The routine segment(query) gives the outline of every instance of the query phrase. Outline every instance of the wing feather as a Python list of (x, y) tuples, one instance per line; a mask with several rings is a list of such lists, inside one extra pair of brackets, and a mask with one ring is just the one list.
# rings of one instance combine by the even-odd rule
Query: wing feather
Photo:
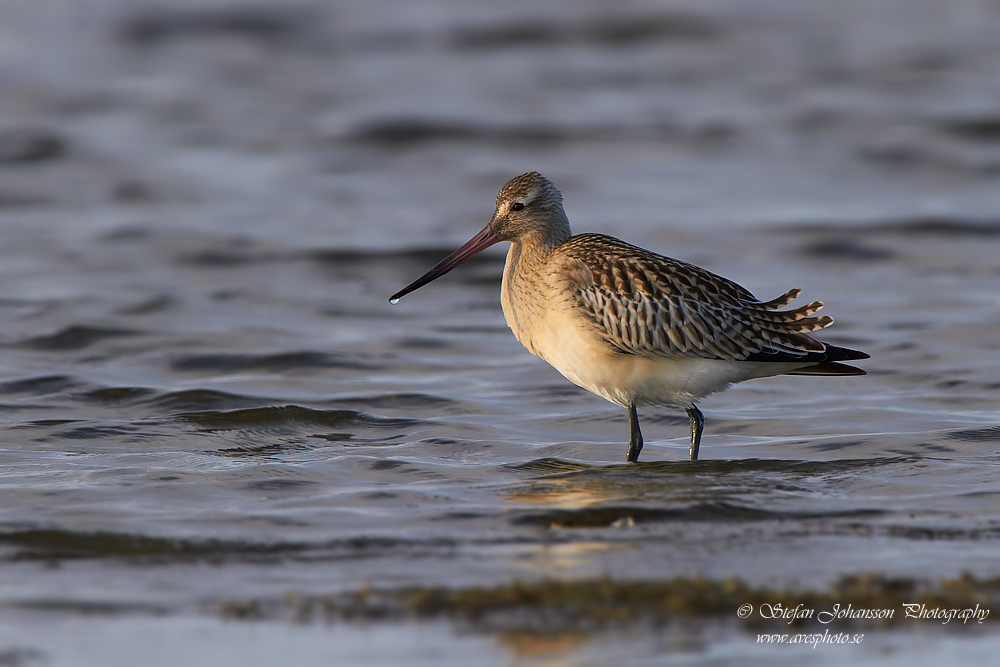
[(826, 350), (826, 346), (806, 334), (830, 326), (833, 320), (826, 316), (812, 317), (824, 305), (818, 300), (791, 310), (779, 311), (799, 295), (800, 290), (795, 288), (770, 301), (762, 302), (736, 283), (689, 264), (661, 256), (604, 235), (585, 234), (574, 237), (556, 249), (556, 261), (564, 263), (559, 274), (565, 277), (565, 288), (582, 313), (597, 326), (610, 346), (621, 352), (647, 357), (746, 360), (761, 356), (776, 360), (790, 360)]

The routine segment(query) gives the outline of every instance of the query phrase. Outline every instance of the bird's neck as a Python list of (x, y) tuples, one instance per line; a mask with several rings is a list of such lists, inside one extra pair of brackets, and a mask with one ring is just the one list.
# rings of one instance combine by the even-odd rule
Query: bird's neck
[(546, 264), (554, 251), (572, 237), (564, 212), (559, 211), (560, 223), (547, 225), (542, 229), (528, 231), (513, 239), (506, 260), (501, 289), (501, 301), (506, 319), (518, 339), (533, 353), (537, 353), (532, 337), (530, 323), (544, 320), (544, 299), (538, 297), (544, 293), (547, 273)]
[(542, 262), (557, 248), (571, 238), (571, 234), (568, 221), (564, 212), (560, 210), (546, 213), (549, 219), (544, 226), (526, 231), (512, 241), (512, 251), (528, 263)]
[(512, 241), (506, 260), (501, 288), (501, 303), (506, 320), (515, 336), (532, 354), (538, 354), (538, 348), (535, 341), (536, 328), (545, 318), (545, 302), (544, 298), (546, 278), (545, 264), (558, 244), (543, 240), (540, 234), (530, 232)]
[(544, 234), (539, 231), (529, 231), (511, 241), (511, 246), (508, 252), (505, 270), (505, 278), (509, 281), (519, 275), (523, 276), (534, 272), (543, 266), (553, 251), (570, 238), (570, 234)]

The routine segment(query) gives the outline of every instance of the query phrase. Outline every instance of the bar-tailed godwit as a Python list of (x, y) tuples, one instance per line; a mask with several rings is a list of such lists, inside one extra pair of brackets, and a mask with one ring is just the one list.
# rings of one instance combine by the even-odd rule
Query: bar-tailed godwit
[(529, 172), (511, 179), (499, 192), (491, 221), (474, 238), (391, 298), (391, 303), (448, 272), (477, 253), (501, 240), (510, 242), (501, 287), (501, 302), (506, 321), (519, 341), (576, 384), (627, 409), (631, 432), (626, 461), (636, 462), (643, 445), (636, 407), (645, 404), (666, 404), (685, 408), (690, 419), (690, 460), (697, 460), (704, 419), (695, 402), (740, 381), (783, 374), (837, 376), (865, 375), (865, 371), (837, 362), (868, 358), (866, 353), (823, 343), (807, 335), (834, 322), (829, 316), (812, 316), (824, 305), (819, 300), (791, 310), (779, 310), (800, 294), (797, 288), (763, 303), (738, 284), (693, 265), (659, 255), (603, 234), (571, 234), (560, 191), (540, 173)]

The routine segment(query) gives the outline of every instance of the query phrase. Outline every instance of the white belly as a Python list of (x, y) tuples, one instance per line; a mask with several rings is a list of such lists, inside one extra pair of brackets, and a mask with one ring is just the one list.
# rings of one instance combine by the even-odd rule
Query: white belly
[(625, 408), (632, 402), (638, 404), (667, 404), (687, 407), (705, 396), (725, 389), (732, 384), (753, 378), (778, 374), (796, 368), (796, 364), (771, 364), (703, 359), (682, 359), (648, 358), (615, 352), (600, 336), (593, 325), (566, 310), (552, 309), (542, 317), (533, 318), (530, 328), (518, 327), (508, 317), (508, 322), (520, 341), (531, 351), (549, 363), (573, 383)]

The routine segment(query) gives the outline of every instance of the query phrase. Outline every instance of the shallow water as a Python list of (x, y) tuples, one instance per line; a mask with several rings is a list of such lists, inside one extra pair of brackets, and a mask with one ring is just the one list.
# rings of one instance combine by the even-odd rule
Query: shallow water
[[(817, 8), (782, 1), (658, 7), (635, 1), (609, 17), (597, 5), (516, 3), (476, 8), (453, 2), (336, 4), (216, 3), (211, 10), (104, 0), (86, 9), (54, 2), (6, 4), (0, 28), (0, 314), (0, 408), (4, 417), (0, 454), (0, 608), (13, 629), (44, 623), (77, 631), (0, 636), (13, 664), (64, 664), (81, 650), (79, 628), (124, 646), (133, 624), (217, 652), (249, 633), (273, 649), (292, 636), (330, 657), (346, 645), (358, 663), (381, 629), (237, 627), (221, 622), (214, 611), (222, 600), (385, 587), (494, 584), (539, 578), (734, 576), (755, 584), (823, 586), (845, 573), (875, 572), (930, 580), (959, 574), (999, 577), (1000, 309), (1000, 8), (973, 2), (857, 2)], [(641, 410), (646, 445), (639, 466), (623, 465), (628, 428), (625, 411), (577, 389), (520, 347), (504, 323), (497, 298), (503, 254), (497, 249), (391, 307), (385, 299), (486, 224), (498, 186), (528, 168), (541, 170), (561, 187), (574, 230), (606, 232), (726, 275), (766, 299), (797, 285), (838, 320), (822, 339), (870, 352), (865, 378), (786, 377), (755, 381), (706, 400), (702, 462), (687, 462), (687, 418), (671, 408)], [(463, 636), (435, 624), (420, 659), (430, 664), (442, 644), (498, 661), (527, 659), (498, 640)], [(693, 649), (644, 642), (635, 663), (669, 652), (696, 661), (744, 654), (746, 637), (731, 629)], [(912, 665), (959, 640), (945, 634), (912, 644), (885, 636)], [(598, 664), (606, 647), (594, 642), (564, 652), (569, 664)], [(768, 664), (798, 655), (775, 648), (760, 654)]]

